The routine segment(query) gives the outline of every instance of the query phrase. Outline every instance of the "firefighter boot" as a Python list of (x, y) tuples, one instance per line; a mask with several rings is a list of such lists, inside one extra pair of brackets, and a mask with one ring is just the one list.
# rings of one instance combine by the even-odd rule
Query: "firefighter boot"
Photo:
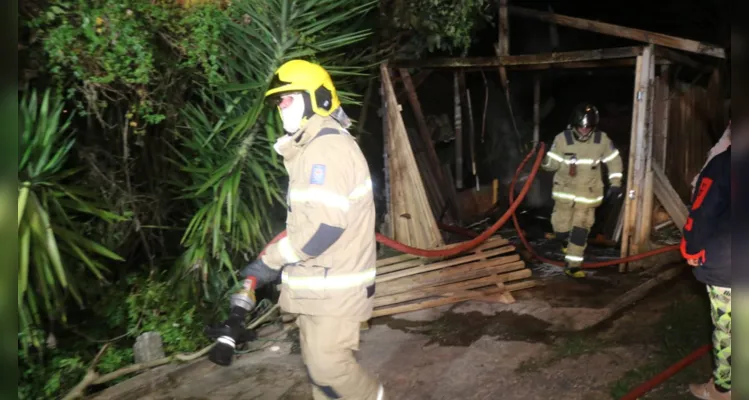
[(585, 278), (586, 274), (584, 270), (578, 266), (577, 267), (571, 266), (570, 267), (568, 263), (564, 269), (565, 274), (570, 277), (577, 279)]

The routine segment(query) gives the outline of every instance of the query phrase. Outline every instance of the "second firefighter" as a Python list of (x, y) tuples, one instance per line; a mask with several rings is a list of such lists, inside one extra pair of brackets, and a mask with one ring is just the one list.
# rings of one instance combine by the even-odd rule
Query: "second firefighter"
[[(595, 209), (602, 204), (604, 198), (618, 198), (622, 196), (621, 181), (623, 176), (621, 158), (613, 143), (605, 133), (597, 129), (599, 121), (599, 114), (597, 108), (591, 104), (585, 103), (575, 107), (569, 128), (556, 136), (551, 147), (547, 152), (542, 168), (548, 171), (554, 172), (552, 196), (555, 202), (551, 218), (551, 222), (556, 238), (566, 243), (565, 256), (565, 274), (575, 278), (584, 278), (586, 273), (581, 269), (589, 232), (595, 221)], [(610, 188), (604, 197), (604, 183), (601, 168), (602, 164), (607, 165)]]

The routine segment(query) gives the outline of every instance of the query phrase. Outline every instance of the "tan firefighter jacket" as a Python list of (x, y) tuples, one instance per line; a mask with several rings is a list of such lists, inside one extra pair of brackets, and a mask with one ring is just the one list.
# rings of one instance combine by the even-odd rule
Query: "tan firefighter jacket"
[(621, 186), (622, 172), (622, 161), (618, 151), (612, 142), (604, 132), (596, 130), (583, 142), (577, 139), (570, 128), (556, 136), (551, 147), (547, 152), (542, 166), (545, 170), (555, 172), (553, 182), (552, 197), (559, 204), (571, 204), (577, 207), (596, 207), (602, 203), (604, 197), (603, 192), (604, 184), (602, 179), (601, 164), (606, 163), (608, 170), (608, 178), (612, 186)]
[(375, 211), (370, 174), (367, 162), (354, 138), (332, 118), (314, 115), (301, 131), (292, 136), (284, 136), (275, 145), (276, 151), (283, 156), (289, 179), (287, 199), (287, 236), (266, 249), (263, 260), (269, 267), (282, 270), (282, 288), (279, 302), (282, 309), (288, 313), (355, 318), (362, 321), (370, 318), (372, 312), (376, 269)]

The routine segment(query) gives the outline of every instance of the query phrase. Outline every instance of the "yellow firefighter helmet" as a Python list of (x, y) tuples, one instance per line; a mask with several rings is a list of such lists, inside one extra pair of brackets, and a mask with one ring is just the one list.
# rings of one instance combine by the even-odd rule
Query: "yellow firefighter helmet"
[(333, 111), (340, 107), (340, 102), (331, 78), (328, 72), (322, 66), (303, 60), (296, 59), (284, 63), (276, 72), (270, 89), (265, 94), (265, 98), (277, 101), (284, 93), (302, 93), (305, 100), (306, 113), (314, 113), (323, 116), (330, 116)]

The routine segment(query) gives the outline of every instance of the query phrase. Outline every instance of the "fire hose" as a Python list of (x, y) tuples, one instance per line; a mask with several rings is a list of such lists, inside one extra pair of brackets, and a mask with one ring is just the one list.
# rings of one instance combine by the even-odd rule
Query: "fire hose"
[(668, 368), (657, 375), (629, 392), (618, 400), (636, 400), (681, 370), (694, 362), (706, 354), (712, 349), (712, 345), (706, 344), (696, 350)]

